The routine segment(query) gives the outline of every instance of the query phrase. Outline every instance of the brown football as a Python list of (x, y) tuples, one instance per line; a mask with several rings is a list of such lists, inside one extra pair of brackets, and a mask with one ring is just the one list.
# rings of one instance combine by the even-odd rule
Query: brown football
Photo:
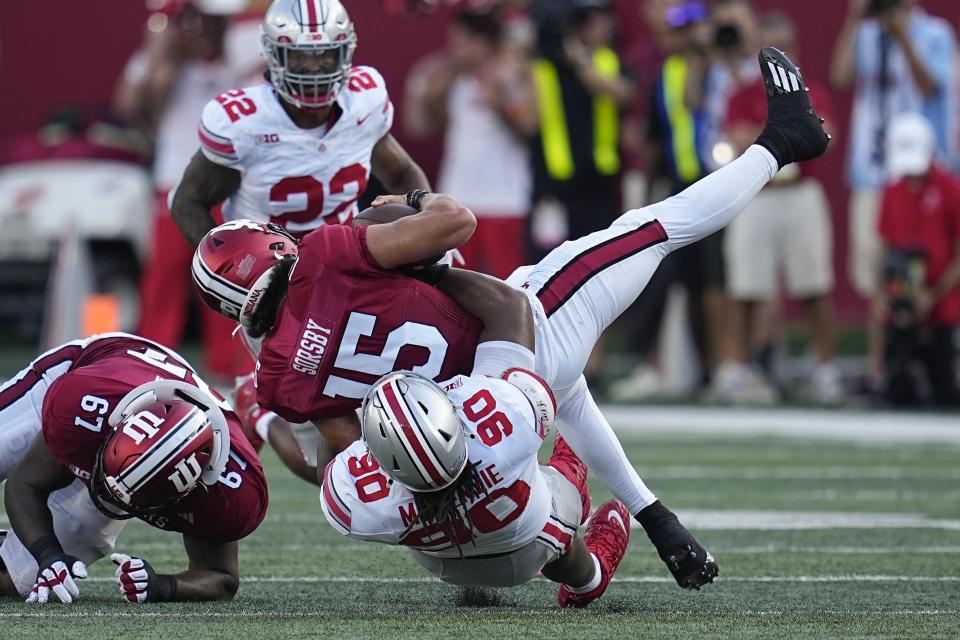
[(419, 213), (416, 209), (405, 204), (386, 204), (375, 207), (370, 207), (358, 213), (354, 218), (352, 224), (354, 227), (393, 222), (398, 219)]

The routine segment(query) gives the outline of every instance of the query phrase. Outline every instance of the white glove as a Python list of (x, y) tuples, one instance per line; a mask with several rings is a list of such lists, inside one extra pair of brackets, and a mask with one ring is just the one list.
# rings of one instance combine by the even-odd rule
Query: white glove
[(142, 559), (119, 553), (113, 553), (110, 558), (117, 566), (115, 573), (116, 582), (122, 596), (129, 602), (136, 604), (147, 602), (150, 578), (148, 566)]
[(73, 599), (79, 596), (80, 591), (73, 578), (82, 579), (88, 577), (87, 568), (83, 562), (70, 556), (61, 556), (52, 561), (49, 565), (40, 569), (35, 583), (25, 603), (41, 604), (49, 602), (51, 591), (63, 603), (72, 603)]

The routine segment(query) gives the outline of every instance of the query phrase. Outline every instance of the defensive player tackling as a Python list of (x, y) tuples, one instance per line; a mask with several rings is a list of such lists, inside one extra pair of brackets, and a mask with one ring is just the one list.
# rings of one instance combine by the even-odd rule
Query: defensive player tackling
[[(439, 384), (409, 371), (390, 374), (375, 383), (364, 398), (361, 414), (363, 438), (338, 455), (327, 467), (322, 490), (323, 511), (334, 528), (352, 538), (408, 547), (415, 560), (438, 578), (457, 585), (507, 587), (525, 583), (539, 573), (562, 584), (557, 596), (561, 606), (585, 606), (603, 594), (624, 554), (629, 538), (629, 510), (616, 499), (596, 511), (582, 539), (576, 531), (589, 514), (590, 499), (586, 484), (587, 469), (558, 435), (549, 464), (539, 466), (536, 453), (553, 426), (556, 408), (551, 390), (539, 376), (525, 369), (514, 368), (491, 375), (481, 370)], [(532, 325), (522, 320), (505, 333), (498, 324), (486, 326), (480, 340), (514, 341), (526, 349), (534, 347)]]

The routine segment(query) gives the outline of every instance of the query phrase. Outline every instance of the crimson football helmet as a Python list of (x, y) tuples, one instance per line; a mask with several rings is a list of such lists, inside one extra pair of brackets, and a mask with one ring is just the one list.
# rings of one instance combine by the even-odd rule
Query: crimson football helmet
[(348, 78), (356, 45), (356, 35), (353, 24), (346, 10), (339, 0), (275, 0), (268, 9), (262, 24), (262, 45), (269, 69), (270, 79), (277, 93), (287, 102), (301, 109), (318, 109), (332, 104), (337, 98)]
[(168, 508), (185, 497), (200, 484), (213, 485), (224, 471), (230, 452), (230, 435), (226, 419), (215, 398), (196, 387), (181, 381), (157, 380), (135, 388), (122, 399), (108, 418), (112, 430), (98, 451), (88, 485), (90, 497), (100, 511), (114, 519), (146, 516)]
[(272, 272), (285, 256), (297, 256), (299, 242), (279, 225), (262, 223), (249, 220), (235, 220), (223, 224), (209, 231), (201, 241), (195, 252), (192, 262), (192, 278), (198, 293), (206, 306), (248, 328), (261, 297), (269, 283)]

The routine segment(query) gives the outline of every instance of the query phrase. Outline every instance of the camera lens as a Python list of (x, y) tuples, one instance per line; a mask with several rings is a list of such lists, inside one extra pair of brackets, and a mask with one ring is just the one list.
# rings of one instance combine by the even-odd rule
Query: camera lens
[(741, 44), (741, 38), (739, 28), (734, 24), (721, 24), (716, 27), (714, 34), (714, 43), (718, 48), (728, 50), (739, 48)]

